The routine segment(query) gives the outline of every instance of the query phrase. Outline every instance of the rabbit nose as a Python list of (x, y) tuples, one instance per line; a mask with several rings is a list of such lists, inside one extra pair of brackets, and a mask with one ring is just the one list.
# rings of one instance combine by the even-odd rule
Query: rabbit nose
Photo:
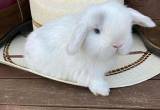
[(115, 48), (119, 48), (123, 46), (123, 44), (121, 43), (119, 44), (113, 44), (114, 49)]

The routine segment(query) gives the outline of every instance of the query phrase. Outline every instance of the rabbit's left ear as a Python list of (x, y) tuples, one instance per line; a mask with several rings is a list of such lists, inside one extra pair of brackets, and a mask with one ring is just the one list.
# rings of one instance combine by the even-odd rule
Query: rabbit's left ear
[(70, 54), (74, 54), (78, 52), (82, 45), (86, 37), (88, 32), (88, 28), (87, 23), (84, 23), (84, 21), (81, 21), (77, 26), (75, 29), (75, 31), (72, 36), (72, 38), (67, 47), (67, 52)]
[(129, 12), (130, 12), (132, 17), (133, 17), (133, 24), (135, 24), (145, 27), (155, 27), (156, 25), (153, 20), (149, 17), (144, 15), (137, 11), (131, 8), (128, 8)]

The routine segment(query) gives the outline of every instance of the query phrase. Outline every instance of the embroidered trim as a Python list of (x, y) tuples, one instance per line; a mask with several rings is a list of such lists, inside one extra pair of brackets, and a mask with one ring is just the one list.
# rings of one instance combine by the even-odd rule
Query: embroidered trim
[(130, 64), (121, 68), (114, 70), (108, 72), (109, 75), (106, 76), (108, 76), (118, 74), (132, 69), (138, 66), (148, 59), (149, 56), (151, 56), (151, 53), (147, 51), (148, 52), (145, 52), (143, 56), (133, 63)]
[[(8, 43), (6, 43), (6, 45), (4, 46), (4, 49), (3, 49), (3, 57), (5, 61), (9, 62), (15, 65), (19, 66), (24, 68), (27, 68), (17, 64), (14, 62), (13, 62), (11, 58), (15, 58), (15, 56), (19, 56), (19, 58), (23, 58), (23, 55), (9, 55), (9, 47), (10, 47), (11, 43), (12, 40), (8, 41)], [(18, 57), (16, 57), (17, 59)], [(14, 57), (11, 57), (14, 56)], [(20, 56), (21, 56), (21, 57)]]

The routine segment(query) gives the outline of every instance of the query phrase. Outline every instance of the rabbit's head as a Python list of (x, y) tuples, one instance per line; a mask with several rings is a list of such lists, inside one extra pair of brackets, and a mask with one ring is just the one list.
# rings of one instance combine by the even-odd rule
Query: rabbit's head
[(81, 14), (81, 18), (80, 18), (74, 33), (73, 32), (73, 37), (68, 45), (67, 49), (68, 53), (73, 54), (75, 54), (80, 51), (84, 52), (94, 57), (102, 59), (110, 58), (111, 57), (117, 53), (126, 54), (129, 52), (132, 45), (132, 26), (135, 24), (146, 27), (154, 27), (155, 23), (148, 17), (133, 9), (129, 8), (128, 8), (122, 4), (115, 2), (106, 2), (108, 3), (93, 6), (88, 8), (88, 9)]

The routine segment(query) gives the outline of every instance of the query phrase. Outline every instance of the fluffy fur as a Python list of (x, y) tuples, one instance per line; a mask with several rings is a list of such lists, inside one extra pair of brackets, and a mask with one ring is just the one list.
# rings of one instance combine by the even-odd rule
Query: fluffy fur
[(28, 67), (41, 73), (55, 77), (60, 79), (72, 81), (82, 84), (86, 86), (96, 95), (100, 95), (105, 96), (109, 95), (110, 88), (107, 82), (104, 78), (106, 72), (110, 70), (116, 61), (116, 57), (119, 53), (124, 54), (128, 53), (132, 45), (132, 38), (131, 29), (133, 24), (138, 24), (142, 26), (149, 27), (154, 27), (155, 23), (148, 17), (143, 15), (134, 9), (128, 8), (121, 4), (115, 1), (110, 0), (110, 1), (103, 4), (96, 5), (89, 7), (85, 10), (79, 13), (73, 15), (65, 16), (61, 18), (46, 24), (42, 27), (32, 32), (28, 37), (25, 47), (25, 59), (27, 63)]

